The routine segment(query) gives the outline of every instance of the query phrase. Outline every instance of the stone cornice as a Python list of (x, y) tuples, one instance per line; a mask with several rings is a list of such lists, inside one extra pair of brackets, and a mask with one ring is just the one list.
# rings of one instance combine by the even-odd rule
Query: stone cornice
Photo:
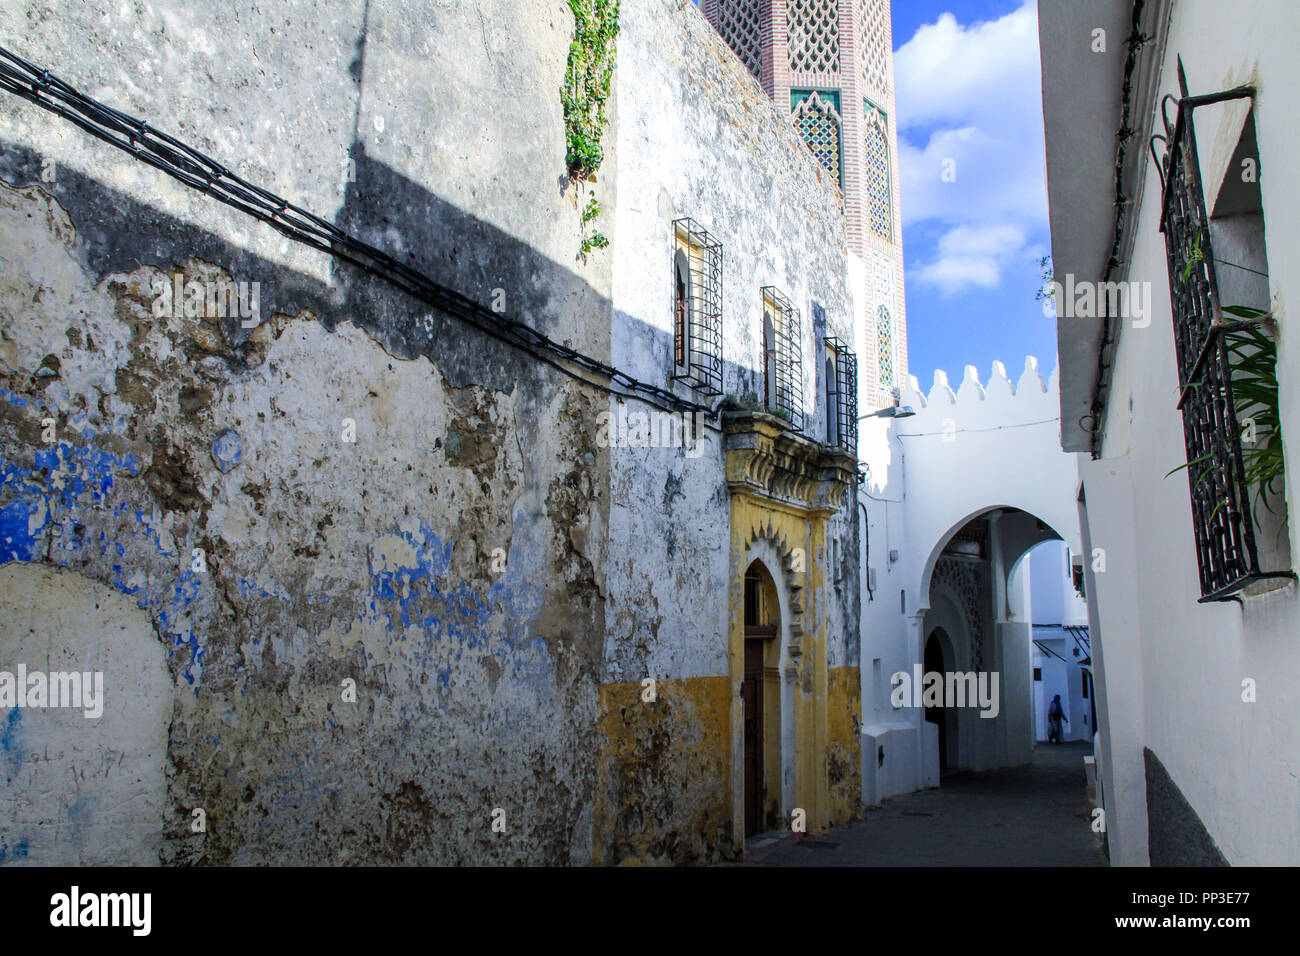
[(786, 423), (778, 417), (760, 412), (727, 412), (722, 415), (728, 489), (734, 494), (745, 493), (786, 505), (802, 512), (829, 515), (838, 510), (850, 485), (857, 479), (857, 462), (854, 456), (841, 449), (823, 445), (787, 430)]

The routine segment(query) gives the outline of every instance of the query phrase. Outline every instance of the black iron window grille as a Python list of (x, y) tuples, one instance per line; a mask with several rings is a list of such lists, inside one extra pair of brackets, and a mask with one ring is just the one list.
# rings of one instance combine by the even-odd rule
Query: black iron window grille
[[(1179, 408), (1183, 417), (1187, 466), (1202, 602), (1230, 599), (1237, 592), (1259, 579), (1292, 577), (1291, 572), (1261, 569), (1244, 462), (1238, 396), (1234, 395), (1233, 333), (1261, 327), (1262, 319), (1224, 313), (1220, 299), (1192, 113), (1199, 106), (1254, 96), (1253, 87), (1242, 87), (1214, 94), (1189, 96), (1181, 61), (1178, 68), (1181, 98), (1166, 96), (1161, 105), (1165, 134), (1152, 137), (1151, 152), (1158, 162), (1163, 187), (1161, 229), (1165, 237), (1172, 313), (1180, 384)], [(1169, 99), (1177, 102), (1176, 120), (1171, 124), (1164, 108)], [(1163, 160), (1155, 155), (1155, 140), (1167, 144)]]
[(769, 412), (788, 421), (792, 430), (802, 431), (803, 387), (801, 356), (801, 314), (777, 288), (762, 287), (763, 321), (762, 333), (765, 406)]
[(828, 401), (827, 405), (828, 427), (827, 439), (829, 444), (835, 445), (856, 456), (857, 450), (857, 355), (836, 337), (828, 337), (824, 339), (827, 350)]
[(674, 220), (674, 250), (672, 268), (674, 343), (674, 380), (683, 382), (709, 396), (722, 394), (722, 246), (692, 218)]

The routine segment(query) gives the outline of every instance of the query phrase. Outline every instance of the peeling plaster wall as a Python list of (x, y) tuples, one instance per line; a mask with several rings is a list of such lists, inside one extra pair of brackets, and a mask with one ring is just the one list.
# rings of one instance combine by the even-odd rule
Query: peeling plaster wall
[[(35, 562), (127, 600), (150, 626), (166, 659), (166, 781), (151, 769), (145, 785), (165, 791), (155, 847), (118, 835), (122, 863), (146, 856), (164, 863), (343, 863), (586, 862), (589, 858), (609, 493), (607, 453), (593, 442), (598, 393), (174, 182), (31, 104), (0, 98), (0, 522), (0, 562)], [(501, 288), (508, 311), (591, 355), (609, 356), (609, 265), (574, 261), (580, 232), (573, 194), (561, 194), (564, 146), (558, 93), (573, 22), (563, 2), (408, 3), (336, 1), (289, 7), (189, 2), (98, 11), (73, 2), (5, 6), (0, 31), (19, 52), (114, 106), (140, 116), (483, 303)], [(157, 315), (155, 281), (259, 281), (261, 325), (245, 331), (237, 319)], [(107, 607), (66, 639), (92, 647), (113, 619)], [(132, 704), (110, 670), (106, 695), (114, 721)], [(39, 825), (69, 811), (53, 793), (31, 808)], [(94, 807), (84, 810), (88, 833), (119, 825)], [(11, 575), (0, 587), (7, 605), (30, 598)], [(26, 862), (62, 862), (67, 847), (42, 858), (38, 833)], [(0, 625), (5, 668), (15, 635), (7, 618)], [(207, 832), (191, 831), (192, 808), (206, 810)], [(505, 833), (490, 830), (495, 807), (506, 810)], [(344, 681), (356, 681), (356, 703), (343, 700)], [(44, 418), (55, 419), (55, 441), (43, 440)]]
[[(0, 106), (0, 563), (27, 563), (120, 596), (152, 630), (166, 664), (166, 758), (158, 834), (144, 855), (171, 864), (701, 862), (733, 853), (735, 695), (728, 646), (735, 575), (720, 433), (707, 429), (702, 452), (601, 447), (597, 415), (620, 404), (344, 265), (190, 190), (33, 105), (5, 96)], [(666, 386), (671, 353), (669, 266), (674, 217), (695, 216), (724, 243), (725, 391), (757, 393), (761, 285), (779, 286), (802, 313), (806, 434), (825, 434), (823, 336), (854, 342), (843, 214), (837, 194), (798, 136), (695, 9), (677, 0), (625, 4), (606, 158), (594, 188), (566, 189), (560, 88), (573, 24), (563, 0), (486, 0), (482, 3), (327, 0), (288, 7), (197, 2), (98, 10), (62, 0), (0, 8), (0, 33), (17, 51), (101, 100), (142, 118), (485, 305), (501, 294), (506, 311), (572, 347)], [(857, 520), (852, 493), (812, 555), (831, 678), (828, 765), (803, 771), (834, 789), (835, 813), (845, 813), (846, 726), (857, 722)], [(245, 330), (238, 317), (158, 313), (158, 289), (224, 280), (259, 283), (259, 326)], [(612, 248), (580, 260), (579, 203), (594, 192)], [(642, 678), (659, 680), (656, 709), (639, 704)], [(4, 583), (0, 598), (19, 605), (25, 589)], [(491, 832), (493, 808), (506, 811), (506, 832)], [(206, 810), (206, 833), (189, 826), (195, 807)], [(65, 811), (51, 795), (44, 819)]]

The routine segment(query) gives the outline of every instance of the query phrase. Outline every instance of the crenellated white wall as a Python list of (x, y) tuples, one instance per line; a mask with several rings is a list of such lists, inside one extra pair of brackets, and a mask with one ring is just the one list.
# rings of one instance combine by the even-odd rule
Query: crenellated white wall
[[(900, 400), (916, 414), (892, 419), (870, 418), (861, 423), (860, 453), (869, 470), (862, 498), (866, 513), (862, 654), (864, 730), (864, 800), (870, 804), (893, 794), (937, 784), (937, 763), (921, 731), (921, 710), (891, 707), (889, 675), (922, 662), (931, 580), (938, 557), (958, 530), (975, 516), (1000, 511), (991, 563), (993, 570), (984, 669), (1000, 672), (1002, 698), (999, 718), (982, 719), (973, 711), (962, 716), (958, 733), (965, 763), (980, 769), (1026, 761), (1032, 744), (1027, 576), (1017, 563), (1038, 542), (1059, 536), (1075, 554), (1081, 551), (1077, 503), (1077, 455), (1061, 452), (1056, 374), (1045, 383), (1032, 356), (1014, 384), (1000, 361), (984, 383), (971, 365), (955, 390), (943, 371), (936, 371), (928, 395), (912, 377)], [(972, 667), (958, 652), (956, 670)], [(885, 746), (885, 763), (878, 761), (878, 746)], [(1014, 512), (1027, 512), (1047, 527)]]

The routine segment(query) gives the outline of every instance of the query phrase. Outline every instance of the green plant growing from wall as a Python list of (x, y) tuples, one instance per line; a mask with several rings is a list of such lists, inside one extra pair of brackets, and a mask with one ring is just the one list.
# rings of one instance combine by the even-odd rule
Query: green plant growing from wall
[(575, 29), (569, 52), (564, 84), (561, 94), (566, 130), (567, 160), (570, 176), (579, 180), (591, 180), (604, 159), (601, 138), (607, 121), (606, 103), (611, 91), (618, 26), (619, 0), (568, 0), (575, 19)]
[(790, 424), (792, 421), (791, 413), (787, 409), (767, 407), (756, 395), (749, 393), (728, 393), (725, 398), (723, 409), (730, 411), (744, 411), (768, 415)]
[[(618, 30), (619, 0), (568, 0), (575, 22), (561, 95), (566, 135), (566, 161), (570, 178), (576, 182), (594, 182), (596, 173), (605, 158), (601, 142), (607, 119), (606, 103), (611, 93)], [(607, 247), (610, 240), (600, 232), (588, 232), (589, 224), (600, 214), (600, 204), (593, 196), (583, 210), (581, 219), (583, 236), (580, 254), (583, 258), (594, 249)]]
[[(1227, 345), (1237, 417), (1242, 433), (1242, 455), (1245, 480), (1256, 493), (1255, 508), (1261, 504), (1273, 514), (1272, 500), (1281, 500), (1284, 471), (1276, 342), (1259, 328), (1250, 327), (1229, 334)], [(1258, 320), (1268, 318), (1268, 314), (1260, 310), (1238, 307), (1225, 307), (1223, 311), (1240, 318)]]
[(1054, 270), (1051, 255), (1046, 255), (1037, 260), (1040, 272), (1040, 284), (1035, 296), (1036, 301), (1041, 302), (1052, 297), (1053, 291), (1052, 287), (1054, 282)]
[(748, 393), (739, 394), (735, 393), (727, 393), (724, 404), (725, 410), (735, 411), (763, 412), (762, 404), (755, 395)]
[(586, 229), (587, 225), (598, 217), (601, 211), (601, 206), (596, 197), (592, 196), (583, 211), (581, 220), (583, 225), (584, 236), (582, 241), (581, 254), (585, 256), (596, 248), (605, 248), (610, 244), (608, 239), (602, 232), (596, 231), (587, 234)]
[[(1280, 418), (1280, 396), (1276, 369), (1277, 349), (1275, 341), (1257, 327), (1225, 332), (1236, 418), (1240, 432), (1243, 472), (1247, 487), (1254, 489), (1256, 523), (1259, 518), (1258, 507), (1262, 504), (1269, 513), (1274, 513), (1273, 502), (1281, 500), (1284, 464)], [(1232, 306), (1222, 308), (1225, 313), (1246, 319), (1267, 319), (1270, 313), (1245, 307)], [(1211, 452), (1168, 471), (1165, 477), (1212, 458)], [(1198, 483), (1212, 478), (1215, 469), (1207, 468), (1200, 475)], [(1211, 515), (1211, 519), (1228, 502), (1222, 498)], [(1204, 382), (1189, 382), (1189, 388), (1201, 388)]]

